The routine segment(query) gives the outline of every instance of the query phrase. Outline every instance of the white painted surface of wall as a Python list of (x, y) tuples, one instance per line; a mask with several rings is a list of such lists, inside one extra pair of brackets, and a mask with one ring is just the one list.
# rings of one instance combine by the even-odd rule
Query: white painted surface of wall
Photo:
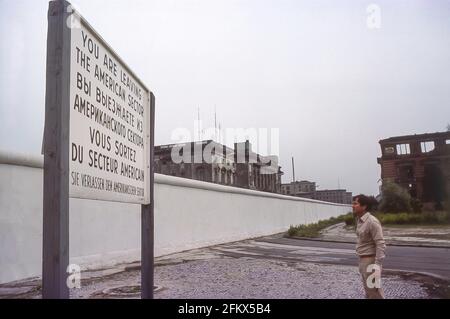
[[(349, 206), (242, 189), (168, 176), (155, 174), (155, 256), (159, 256), (191, 249), (278, 233), (285, 231), (292, 225), (309, 223), (339, 215), (351, 211)], [(43, 180), (42, 157), (18, 155), (0, 152), (0, 284), (33, 276), (40, 276), (42, 260), (42, 193)], [(70, 262), (79, 264), (84, 268), (96, 269), (111, 266), (118, 263), (140, 260), (140, 205), (76, 199), (70, 199)]]

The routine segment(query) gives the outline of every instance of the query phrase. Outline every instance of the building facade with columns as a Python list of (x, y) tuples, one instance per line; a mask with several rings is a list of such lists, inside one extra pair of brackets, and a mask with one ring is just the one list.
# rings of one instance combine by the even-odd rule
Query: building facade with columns
[(251, 189), (276, 193), (280, 193), (281, 189), (281, 176), (283, 173), (278, 165), (278, 156), (262, 156), (252, 151), (251, 143), (248, 141), (240, 143), (235, 143), (233, 148), (228, 147), (212, 140), (201, 141), (176, 144), (160, 145), (154, 148), (155, 173), (187, 178), (208, 182)]

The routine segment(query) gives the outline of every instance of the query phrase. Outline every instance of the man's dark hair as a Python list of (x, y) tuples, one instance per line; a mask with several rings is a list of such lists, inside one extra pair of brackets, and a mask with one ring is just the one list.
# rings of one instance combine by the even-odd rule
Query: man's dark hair
[(353, 197), (353, 201), (355, 201), (357, 200), (361, 207), (362, 206), (366, 206), (366, 211), (370, 211), (372, 208), (377, 206), (378, 205), (378, 201), (372, 196), (367, 196), (363, 194), (360, 194)]

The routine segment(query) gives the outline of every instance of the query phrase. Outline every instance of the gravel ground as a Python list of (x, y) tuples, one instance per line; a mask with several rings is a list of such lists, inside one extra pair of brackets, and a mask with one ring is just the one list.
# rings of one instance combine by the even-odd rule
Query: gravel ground
[[(155, 267), (155, 285), (159, 286), (155, 294), (155, 299), (282, 299), (288, 298), (295, 299), (358, 299), (364, 298), (362, 284), (356, 267), (332, 265), (321, 265), (309, 263), (281, 262), (272, 260), (245, 258), (215, 258), (211, 259), (187, 261), (176, 264)], [(107, 278), (95, 279), (86, 284), (80, 289), (73, 289), (71, 298), (139, 298), (140, 271), (133, 270), (112, 275)], [(384, 275), (382, 283), (385, 290), (386, 298), (395, 299), (414, 298), (430, 298), (427, 290), (419, 281), (402, 279), (399, 275)], [(128, 294), (114, 291), (113, 287), (127, 287)]]
[[(364, 298), (362, 283), (356, 266), (331, 265), (306, 262), (285, 261), (268, 258), (236, 257), (226, 256), (213, 250), (206, 248), (177, 254), (157, 259), (155, 270), (155, 283), (157, 289), (154, 295), (155, 299), (283, 299), (357, 299)], [(71, 298), (140, 298), (140, 272), (138, 264), (130, 264), (110, 270), (82, 273), (81, 289), (71, 289)], [(386, 297), (390, 299), (443, 298), (432, 291), (433, 281), (426, 283), (428, 279), (409, 274), (387, 271), (383, 273), (382, 282)], [(0, 298), (41, 298), (40, 289), (40, 280), (35, 279), (7, 285), (0, 285)]]
[[(359, 273), (355, 267), (328, 265), (320, 265), (308, 263), (290, 263), (259, 259), (240, 258), (239, 260), (224, 258), (225, 259), (200, 260), (182, 264), (157, 268), (155, 275), (155, 282), (164, 287), (160, 292), (156, 293), (155, 298), (199, 298), (206, 299), (210, 298), (275, 299), (293, 298), (294, 299), (325, 298), (342, 299), (340, 298), (353, 299), (364, 298), (363, 289)], [(426, 290), (417, 282), (408, 282), (397, 276), (383, 277), (383, 283), (387, 298), (429, 298)]]

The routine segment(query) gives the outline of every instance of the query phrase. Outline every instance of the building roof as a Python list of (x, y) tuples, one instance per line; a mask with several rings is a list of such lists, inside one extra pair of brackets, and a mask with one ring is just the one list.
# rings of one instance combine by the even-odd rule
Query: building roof
[(316, 184), (316, 182), (313, 182), (305, 180), (302, 180), (300, 181), (291, 182), (287, 183), (283, 183), (282, 185), (286, 186), (286, 185), (288, 186), (296, 184)]
[(318, 190), (315, 192), (349, 192), (345, 189), (326, 189), (324, 190)]
[(161, 145), (155, 145), (155, 149), (169, 149), (175, 147), (184, 147), (189, 145), (191, 146), (195, 144), (196, 145), (212, 144), (220, 148), (221, 147), (225, 147), (225, 148), (229, 154), (230, 154), (234, 153), (234, 149), (222, 144), (217, 142), (213, 140), (203, 140), (199, 141), (194, 141), (182, 143), (167, 144)]
[(389, 143), (402, 142), (407, 140), (418, 139), (424, 140), (429, 139), (433, 139), (439, 137), (445, 137), (450, 138), (450, 131), (445, 131), (447, 132), (442, 132), (428, 133), (420, 134), (408, 135), (392, 137), (385, 139), (380, 140), (379, 143)]
[[(273, 170), (273, 173), (277, 173), (282, 175), (285, 173), (281, 170), (281, 166), (278, 165), (279, 161), (278, 156), (274, 155), (270, 155), (264, 156), (256, 153), (251, 150), (251, 144), (247, 139), (247, 141), (238, 143), (234, 143), (236, 148), (237, 144), (238, 145), (247, 145), (248, 148), (243, 150), (248, 151), (248, 158), (256, 161), (253, 164), (262, 167), (266, 170)], [(180, 143), (160, 145), (155, 145), (155, 152), (158, 153), (165, 152), (175, 147), (191, 147), (195, 145), (212, 145), (220, 150), (222, 147), (226, 155), (239, 155), (239, 151), (235, 148), (231, 148), (223, 144), (217, 142), (213, 140), (209, 139), (210, 140), (195, 141)]]

